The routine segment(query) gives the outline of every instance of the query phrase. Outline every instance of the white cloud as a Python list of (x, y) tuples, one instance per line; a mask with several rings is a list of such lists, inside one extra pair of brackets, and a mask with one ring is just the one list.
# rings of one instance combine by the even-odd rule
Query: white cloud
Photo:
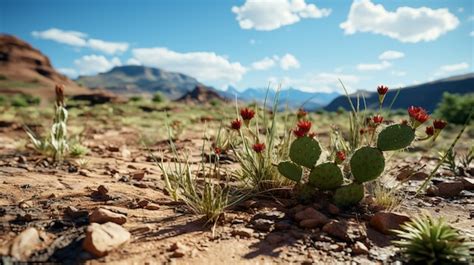
[(468, 17), (467, 20), (467, 21), (471, 22), (469, 21), (474, 21), (474, 15), (472, 15)]
[(108, 42), (97, 39), (89, 39), (88, 42), (88, 46), (93, 49), (109, 54), (121, 53), (126, 51), (128, 49), (129, 45), (128, 43), (112, 42)]
[(33, 31), (32, 34), (35, 37), (40, 39), (51, 40), (56, 42), (73, 46), (78, 47), (83, 47), (87, 44), (85, 39), (84, 39), (87, 35), (83, 33), (75, 31), (64, 31), (56, 28), (52, 28), (44, 31)]
[(391, 65), (392, 64), (387, 61), (383, 61), (379, 63), (367, 64), (359, 64), (355, 67), (360, 71), (378, 71), (386, 69), (390, 67)]
[(194, 52), (182, 53), (174, 51), (161, 47), (156, 47), (152, 48), (139, 48), (132, 51), (134, 59), (144, 65), (162, 68), (166, 70), (180, 72), (194, 77), (203, 82), (213, 81), (222, 85), (233, 84), (241, 80), (247, 69), (238, 62), (231, 62), (223, 56), (218, 55), (212, 52)]
[(274, 66), (275, 64), (275, 60), (271, 58), (267, 57), (264, 58), (264, 59), (257, 61), (253, 63), (252, 64), (252, 68), (256, 70), (266, 70)]
[[(339, 80), (340, 79), (344, 84), (350, 93), (355, 92), (355, 86), (360, 82), (360, 78), (354, 75), (341, 73), (321, 72), (322, 73), (308, 74), (301, 78), (294, 78), (284, 77), (281, 81), (283, 87), (295, 87), (304, 91), (311, 92), (337, 92), (341, 93), (343, 90)], [(268, 79), (272, 81), (278, 81), (274, 78)]]
[(387, 11), (382, 4), (375, 4), (368, 0), (355, 0), (352, 5), (346, 21), (340, 24), (340, 28), (344, 29), (345, 34), (354, 34), (357, 32), (370, 32), (387, 36), (398, 40), (402, 42), (409, 42), (414, 43), (422, 41), (432, 41), (449, 31), (455, 29), (459, 24), (459, 19), (445, 8), (437, 9), (432, 9), (425, 7), (416, 8), (406, 7), (398, 7), (395, 12)]
[(286, 53), (280, 60), (280, 67), (285, 70), (288, 70), (292, 68), (300, 68), (300, 64), (298, 60), (291, 54)]
[(464, 8), (462, 7), (460, 7), (456, 10), (460, 13), (463, 13), (464, 12)]
[(121, 53), (126, 51), (130, 44), (123, 42), (109, 42), (97, 39), (87, 39), (87, 34), (81, 32), (75, 31), (66, 31), (56, 28), (52, 28), (44, 31), (33, 31), (32, 34), (36, 38), (54, 41), (60, 43), (65, 44), (76, 47), (86, 47), (109, 54)]
[(238, 20), (239, 24), (242, 29), (253, 29), (263, 31), (269, 31), (274, 30), (286, 25), (290, 25), (298, 22), (304, 18), (320, 18), (329, 16), (331, 12), (331, 9), (319, 8), (315, 5), (305, 3), (305, 0), (275, 0), (271, 1), (253, 0), (247, 0), (241, 7), (235, 6), (232, 7), (232, 12), (236, 14), (236, 19)]
[(472, 37), (474, 37), (474, 31), (471, 31), (469, 35)]
[(469, 64), (465, 62), (462, 62), (462, 63), (447, 65), (441, 66), (440, 69), (443, 72), (455, 72), (468, 69), (469, 68)]
[(119, 58), (115, 57), (110, 60), (103, 56), (95, 55), (87, 55), (75, 60), (74, 63), (76, 66), (80, 75), (91, 75), (108, 71), (112, 68), (116, 66), (120, 66), (121, 62)]
[(129, 58), (126, 63), (128, 65), (141, 65), (141, 62), (134, 58)]
[(392, 50), (388, 50), (379, 55), (379, 60), (393, 60), (402, 58), (406, 55), (402, 52)]
[(391, 74), (395, 76), (402, 77), (402, 76), (406, 76), (407, 73), (404, 71), (397, 71), (393, 70), (395, 71), (391, 71)]
[(58, 68), (58, 71), (63, 74), (71, 78), (74, 78), (78, 76), (78, 74), (76, 70), (72, 68)]

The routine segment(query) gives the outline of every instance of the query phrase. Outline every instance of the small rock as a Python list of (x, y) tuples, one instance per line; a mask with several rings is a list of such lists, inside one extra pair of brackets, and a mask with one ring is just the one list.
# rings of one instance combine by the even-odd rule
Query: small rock
[(119, 147), (111, 145), (107, 147), (107, 150), (111, 152), (118, 152), (120, 150)]
[(329, 219), (323, 214), (313, 208), (309, 207), (295, 214), (295, 220), (299, 222), (306, 219), (315, 219), (320, 221), (320, 222), (325, 224), (325, 223), (329, 222)]
[(427, 173), (423, 172), (417, 172), (413, 174), (410, 178), (410, 180), (424, 180), (430, 176)]
[(111, 251), (119, 247), (125, 243), (130, 240), (131, 234), (125, 229), (121, 226), (110, 222), (103, 224), (93, 223), (87, 227), (86, 234), (85, 238), (83, 242), (83, 249), (97, 257), (102, 257), (106, 255)]
[(305, 219), (301, 221), (300, 220), (299, 226), (303, 228), (309, 229), (316, 228), (325, 224), (323, 221), (322, 223), (320, 219)]
[(137, 205), (141, 208), (145, 208), (149, 203), (149, 201), (147, 200), (142, 200), (138, 201)]
[(133, 179), (137, 181), (141, 181), (145, 176), (145, 172), (143, 171), (136, 171), (132, 173), (131, 172), (130, 177)]
[(426, 195), (429, 196), (438, 196), (439, 194), (439, 190), (436, 186), (432, 185), (430, 185), (426, 190)]
[(347, 223), (343, 222), (345, 223), (335, 220), (333, 220), (323, 226), (322, 231), (333, 237), (346, 241), (350, 241), (350, 237), (348, 234), (348, 228)]
[(331, 203), (330, 202), (327, 206), (327, 210), (330, 214), (334, 215), (338, 215), (340, 213), (340, 209), (335, 205)]
[(333, 244), (329, 245), (329, 250), (339, 252), (343, 250), (344, 248), (344, 246), (340, 244)]
[(90, 176), (90, 172), (89, 171), (85, 169), (82, 169), (78, 171), (78, 174), (82, 176), (88, 177)]
[(10, 256), (11, 256), (20, 261), (26, 261), (37, 248), (41, 244), (41, 240), (38, 231), (34, 228), (27, 228), (17, 236), (13, 240), (10, 246)]
[(253, 236), (254, 232), (254, 230), (249, 228), (236, 228), (230, 233), (234, 236), (239, 236), (245, 238), (251, 238)]
[(100, 185), (97, 189), (97, 191), (98, 195), (103, 196), (107, 196), (108, 191), (109, 192), (108, 188), (103, 185)]
[(395, 229), (399, 229), (401, 224), (410, 221), (410, 217), (406, 215), (399, 213), (390, 212), (386, 212), (380, 211), (382, 212), (377, 212), (370, 220), (370, 225), (376, 229), (378, 231), (384, 234), (391, 234), (390, 230)]
[(173, 251), (173, 253), (170, 257), (177, 258), (183, 257), (187, 254), (186, 253), (190, 252), (190, 248), (181, 243), (177, 242), (175, 243), (173, 243), (169, 249), (171, 251)]
[(355, 243), (352, 248), (352, 252), (356, 255), (365, 255), (369, 253), (369, 251), (366, 245), (359, 241), (355, 242)]
[(270, 220), (264, 219), (257, 219), (252, 222), (254, 230), (255, 229), (263, 232), (267, 232), (271, 230), (272, 230), (274, 222)]
[(262, 219), (273, 220), (273, 221), (281, 219), (285, 217), (285, 213), (280, 211), (272, 211), (268, 212), (265, 212), (256, 214), (254, 217), (256, 219)]
[(92, 223), (97, 223), (101, 224), (109, 222), (112, 222), (121, 225), (125, 223), (126, 223), (127, 219), (124, 215), (112, 212), (108, 210), (99, 208), (96, 208), (89, 216), (89, 222)]
[(457, 196), (463, 190), (464, 186), (462, 182), (460, 181), (454, 181), (450, 182), (442, 182), (435, 185), (438, 189), (438, 195), (442, 197), (446, 197), (447, 198)]
[(88, 211), (84, 210), (78, 210), (76, 207), (72, 206), (68, 206), (64, 211), (65, 215), (66, 215), (71, 218), (74, 219), (80, 218), (88, 216)]

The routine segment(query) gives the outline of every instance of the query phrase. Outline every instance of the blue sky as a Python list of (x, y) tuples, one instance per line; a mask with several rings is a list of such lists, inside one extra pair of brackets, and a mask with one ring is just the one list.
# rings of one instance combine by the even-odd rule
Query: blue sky
[(474, 20), (473, 1), (465, 0), (409, 1), (343, 0), (309, 0), (183, 1), (142, 1), (108, 0), (68, 1), (0, 0), (0, 31), (20, 37), (39, 49), (50, 58), (55, 68), (70, 76), (88, 75), (106, 71), (115, 65), (138, 64), (158, 67), (191, 75), (206, 84), (221, 88), (231, 85), (241, 89), (249, 87), (266, 87), (269, 81), (309, 91), (341, 91), (336, 79), (340, 78), (352, 89), (373, 89), (381, 83), (394, 87), (414, 84), (473, 71), (474, 53)]

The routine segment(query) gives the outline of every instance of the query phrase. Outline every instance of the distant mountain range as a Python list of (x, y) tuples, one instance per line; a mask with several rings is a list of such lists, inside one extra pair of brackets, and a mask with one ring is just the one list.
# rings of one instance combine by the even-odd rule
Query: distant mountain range
[(91, 88), (104, 88), (113, 92), (123, 94), (149, 93), (162, 92), (168, 98), (174, 100), (193, 90), (197, 86), (202, 84), (192, 77), (180, 73), (170, 72), (156, 68), (142, 66), (128, 65), (116, 67), (107, 72), (98, 74), (93, 76), (81, 76), (75, 80), (78, 83)]
[[(459, 94), (474, 93), (474, 73), (470, 73), (463, 75), (455, 76), (426, 83), (402, 88), (395, 102), (392, 107), (392, 109), (405, 109), (411, 106), (419, 106), (424, 108), (430, 112), (434, 111), (441, 100), (444, 92), (455, 93)], [(355, 93), (349, 96), (355, 106), (357, 99), (357, 94), (364, 95), (367, 107), (368, 108), (378, 108), (378, 94), (375, 92), (370, 92), (364, 91), (361, 93)], [(324, 109), (328, 111), (335, 111), (339, 108), (350, 109), (350, 105), (348, 99), (345, 95), (341, 95), (328, 104)], [(384, 106), (388, 107), (392, 101), (398, 90), (399, 89), (392, 89), (387, 93)], [(361, 107), (363, 105), (361, 97)]]
[[(279, 92), (279, 108), (283, 110), (287, 105), (290, 109), (294, 109), (302, 107), (307, 110), (312, 110), (319, 109), (325, 106), (335, 98), (341, 94), (335, 93), (307, 92), (292, 88), (287, 89), (284, 89)], [(229, 87), (226, 91), (220, 91), (220, 94), (224, 97), (231, 99), (237, 98), (239, 100), (248, 102), (252, 101), (263, 102), (267, 96), (267, 105), (271, 105), (276, 94), (276, 91), (272, 89), (269, 90), (264, 88), (249, 88), (243, 91), (239, 91), (233, 87)]]

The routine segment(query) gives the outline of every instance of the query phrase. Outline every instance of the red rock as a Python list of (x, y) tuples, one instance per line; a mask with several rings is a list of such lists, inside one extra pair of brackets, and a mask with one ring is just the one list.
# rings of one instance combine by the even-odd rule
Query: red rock
[(380, 211), (382, 212), (377, 212), (371, 219), (369, 224), (373, 227), (378, 231), (385, 234), (392, 234), (391, 230), (394, 229), (399, 229), (401, 224), (410, 221), (410, 217), (404, 214), (391, 212), (386, 212)]
[(83, 249), (97, 257), (102, 257), (106, 255), (111, 251), (121, 246), (130, 240), (131, 234), (125, 229), (121, 226), (114, 223), (108, 222), (109, 223), (101, 224), (93, 223), (87, 227), (86, 234), (85, 238), (83, 242)]
[(366, 245), (361, 242), (357, 241), (352, 248), (353, 253), (356, 255), (365, 255), (369, 253), (369, 250)]
[(461, 180), (464, 186), (464, 190), (474, 190), (474, 178), (467, 177), (463, 177)]
[(99, 208), (96, 208), (89, 216), (89, 222), (92, 223), (97, 223), (101, 224), (109, 222), (112, 222), (121, 225), (125, 223), (126, 223), (127, 219), (124, 215), (112, 212), (108, 210)]
[(106, 196), (109, 191), (108, 188), (103, 185), (100, 185), (97, 189), (98, 195), (102, 196)]
[(333, 220), (323, 226), (322, 231), (333, 237), (346, 241), (347, 241), (351, 240), (348, 234), (348, 228), (347, 223), (338, 221), (337, 220)]
[(330, 214), (335, 215), (339, 214), (340, 210), (336, 205), (329, 203), (327, 206), (327, 210)]
[(303, 220), (310, 219), (314, 219), (319, 220), (319, 222), (324, 224), (330, 221), (329, 220), (324, 214), (323, 214), (313, 208), (309, 207), (307, 207), (307, 208), (295, 214), (295, 220), (299, 222)]
[(464, 184), (460, 181), (452, 181), (448, 182), (442, 182), (435, 185), (438, 189), (438, 196), (445, 197), (447, 198), (457, 196), (464, 188)]
[(249, 228), (236, 228), (230, 233), (234, 236), (238, 236), (242, 237), (249, 238), (253, 236), (254, 230)]
[(135, 172), (134, 172), (130, 174), (131, 178), (135, 180), (140, 181), (145, 177), (145, 172), (143, 171), (137, 171)]
[(300, 221), (299, 225), (300, 227), (309, 229), (316, 228), (323, 225), (328, 222), (322, 222), (322, 220), (320, 219), (305, 219), (301, 221)]

